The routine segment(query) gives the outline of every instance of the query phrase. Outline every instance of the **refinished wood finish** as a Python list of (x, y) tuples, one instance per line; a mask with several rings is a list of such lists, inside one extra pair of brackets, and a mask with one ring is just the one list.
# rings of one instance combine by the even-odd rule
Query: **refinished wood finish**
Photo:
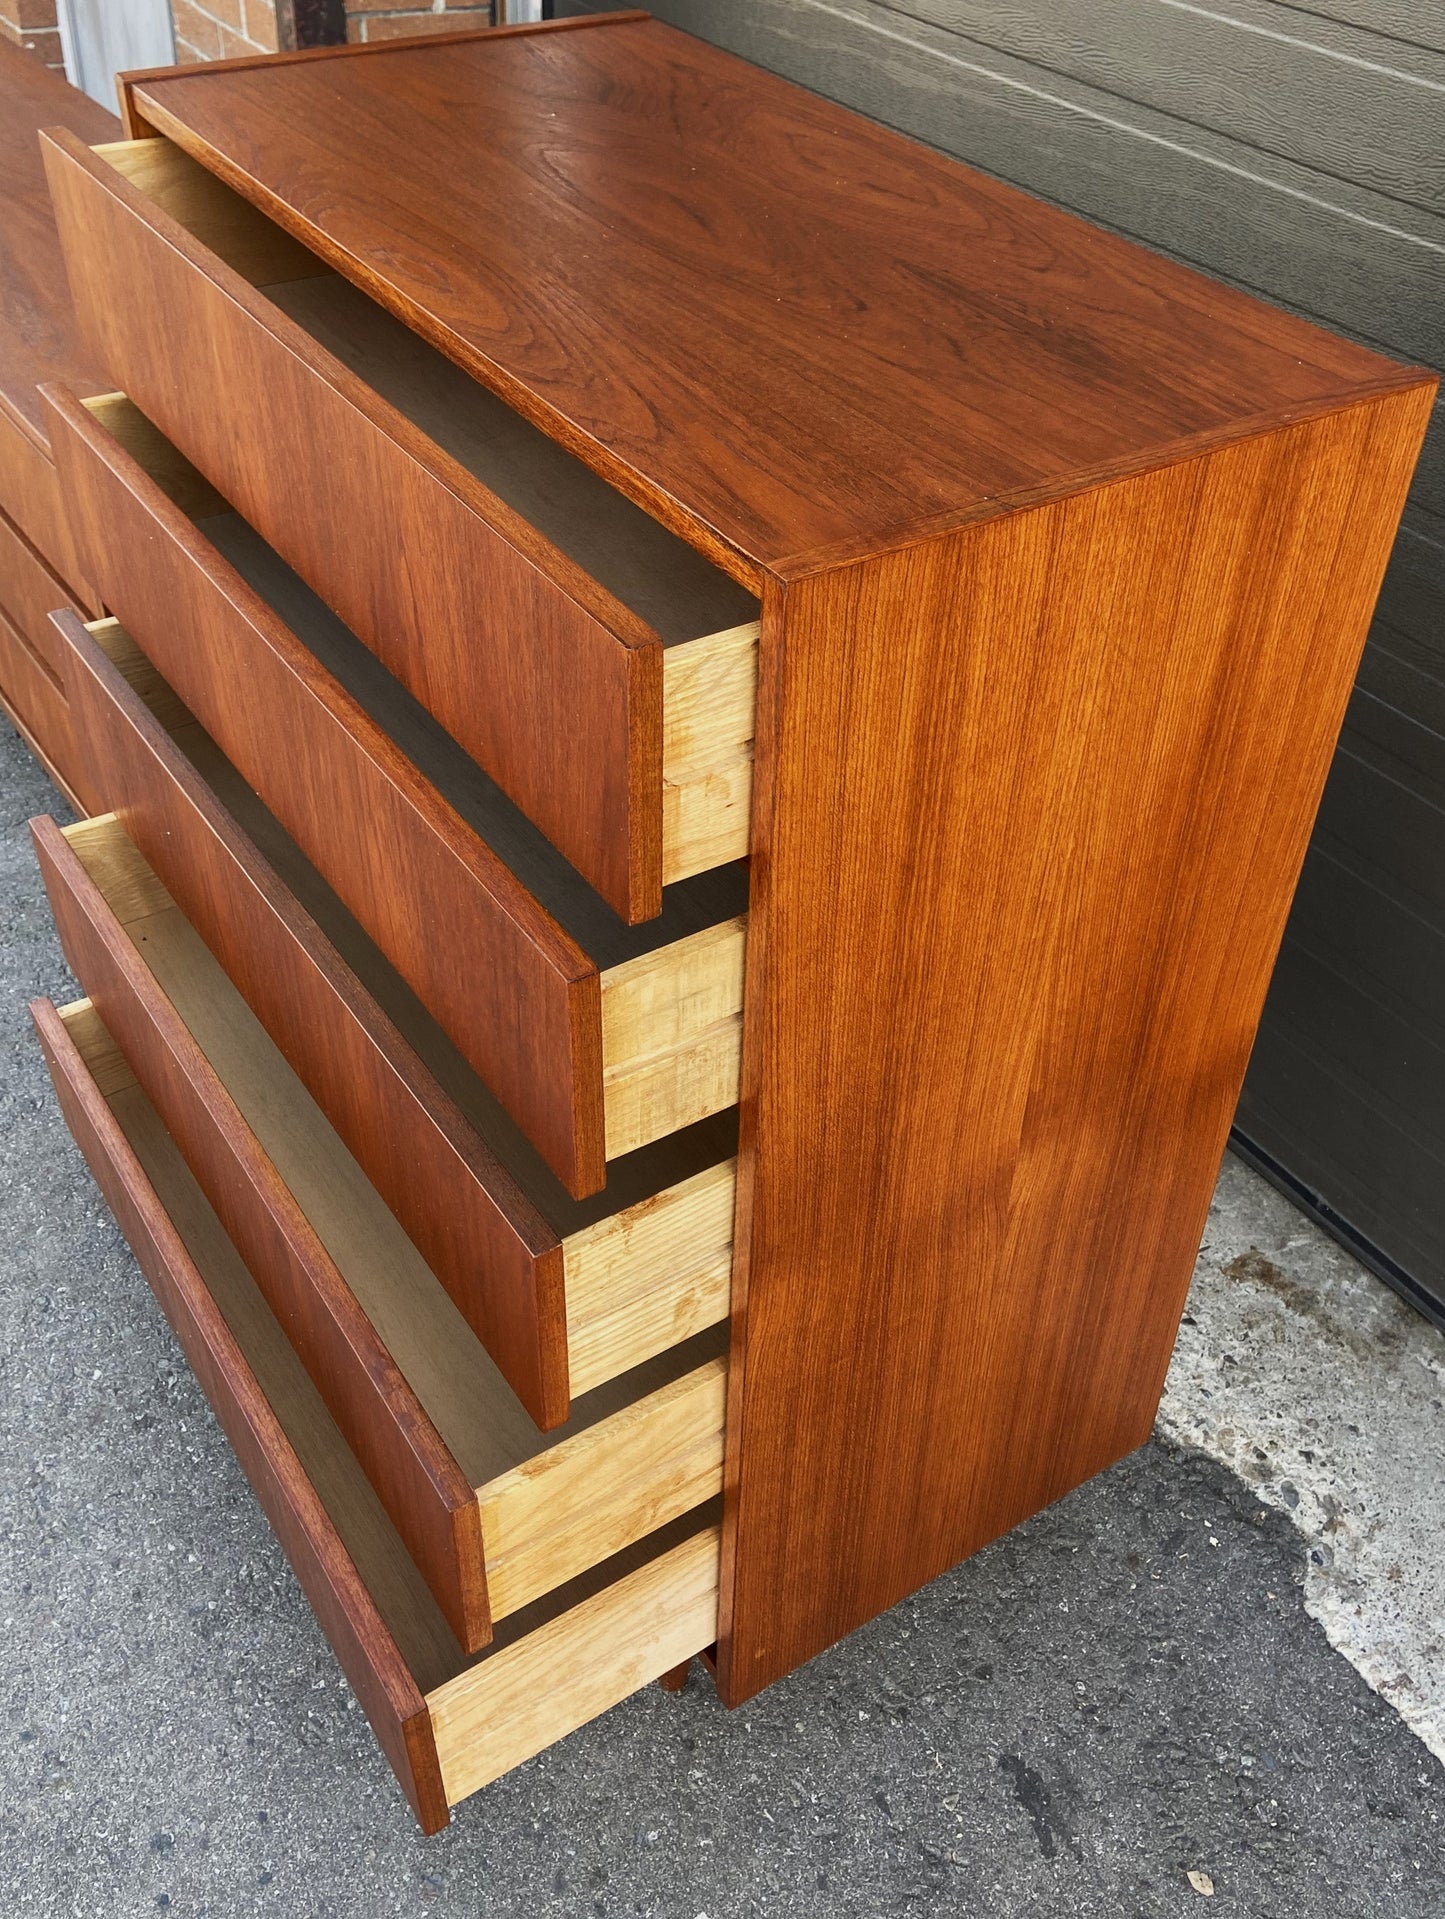
[(190, 709), (375, 938), (568, 1186), (585, 1194), (604, 1181), (600, 987), (595, 967), (265, 604), (207, 542), (188, 517), (76, 401), (50, 390), (52, 430), (78, 534), (104, 579), (108, 603)]
[(61, 681), (59, 651), (48, 617), (52, 608), (76, 607), (75, 597), (9, 519), (0, 512), (0, 697), (18, 730), (49, 773), (83, 812), (87, 808), (78, 795), (87, 782), (83, 762), (76, 751), (70, 712)]
[(11, 522), (0, 513), (0, 606), (22, 635), (30, 649), (59, 686), (62, 681), (60, 648), (48, 618), (53, 611), (68, 608), (79, 613), (77, 602), (67, 586)]
[(113, 115), (17, 49), (0, 41), (0, 179), (5, 185), (0, 213), (0, 508), (59, 573), (77, 580), (36, 393), (37, 382), (60, 378), (84, 391), (103, 391), (106, 383), (76, 321), (40, 152), (38, 128), (59, 125), (88, 142), (114, 141), (120, 125)]
[(85, 392), (103, 387), (75, 320), (39, 146), (38, 127), (60, 123), (86, 140), (113, 140), (118, 121), (15, 47), (0, 42), (0, 280), (0, 701), (29, 746), (64, 792), (84, 810), (84, 770), (76, 760), (64, 698), (44, 669), (50, 662), (43, 616), (54, 607), (77, 605), (96, 612), (100, 603), (80, 575), (40, 414), (35, 382), (60, 375)]
[[(310, 256), (255, 263), (197, 212), (186, 227), (106, 159), (74, 138), (47, 147), (47, 163), (86, 331), (127, 391), (433, 712), (626, 919), (644, 919), (660, 912), (662, 881), (662, 646), (654, 632), (253, 286), (322, 270)], [(206, 353), (179, 382), (163, 335), (141, 317), (163, 310)], [(124, 301), (92, 285), (81, 263), (107, 259), (129, 285)], [(311, 503), (323, 494), (350, 536), (343, 544), (324, 534)], [(406, 553), (405, 567), (376, 573), (371, 558), (382, 548)], [(177, 155), (216, 195), (225, 189)], [(235, 204), (257, 226), (267, 224), (241, 201)]]
[[(130, 838), (180, 905), (413, 1240), (541, 1428), (566, 1419), (570, 1390), (581, 1395), (727, 1317), (735, 1170), (725, 1126), (688, 1130), (615, 1165), (601, 1195), (575, 1203), (535, 1157), (439, 1031), (426, 1023), (404, 988), (116, 621), (97, 622), (88, 631), (63, 614), (56, 622), (79, 739)], [(375, 984), (371, 992), (295, 895), (300, 884)], [(423, 1063), (377, 995), (413, 1030), (431, 1065)], [(254, 843), (258, 831), (286, 866), (285, 877)]]
[(65, 955), (265, 1294), (429, 1583), (460, 1642), (470, 1649), (486, 1644), (490, 1631), (477, 1505), (473, 1490), (367, 1320), (290, 1189), (285, 1185), (195, 1039), (166, 996), (77, 854), (54, 823), (43, 817), (32, 824), (36, 848)]
[[(724, 872), (672, 888), (663, 914), (630, 936), (518, 816), (502, 851), (493, 850), (514, 809), (475, 779), (448, 799), (435, 783), (455, 763), (459, 783), (476, 769), (439, 734), (408, 739), (407, 752), (316, 656), (329, 638), (345, 656), (350, 635), (253, 538), (241, 541), (213, 515), (226, 506), (123, 399), (82, 406), (59, 389), (46, 390), (73, 521), (113, 609), (199, 720), (379, 944), (570, 1190), (581, 1196), (603, 1187), (607, 1162), (735, 1102), (741, 1030), (743, 928), (735, 913), (722, 916), (745, 891)], [(264, 598), (205, 535), (225, 533), (268, 587)], [(395, 684), (373, 673), (378, 711), (396, 703)], [(270, 601), (283, 594), (290, 617), (307, 619), (306, 645)], [(737, 682), (736, 648), (714, 677)], [(420, 752), (440, 755), (438, 767), (418, 768)], [(457, 807), (465, 804), (486, 833), (474, 831)], [(297, 750), (277, 755), (274, 742), (284, 734)]]
[[(730, 1354), (697, 1341), (612, 1419), (617, 1472), (687, 1499), (705, 1498), (718, 1393), (727, 1407), (716, 1679), (734, 1705), (1138, 1443), (1149, 1432), (1251, 1036), (1435, 383), (1117, 240), (667, 29), (641, 21), (347, 59), (145, 78), (129, 94), (137, 145), (97, 158), (62, 138), (50, 155), (73, 270), (120, 263), (125, 297), (85, 300), (86, 324), (136, 398), (267, 535), (285, 500), (303, 517), (296, 570), (363, 626), (381, 608), (453, 632), (430, 568), (456, 502), (477, 571), (454, 570), (468, 618), (485, 583), (510, 602), (523, 563), (589, 618), (557, 640), (590, 698), (598, 631), (657, 672), (603, 751), (632, 808), (571, 788), (566, 833), (596, 823), (611, 847), (582, 861), (554, 818), (545, 830), (634, 915), (656, 882), (750, 839), (746, 896), (727, 865), (668, 886), (659, 939), (630, 948), (537, 857), (533, 827), (498, 812), (452, 725), (412, 650), (409, 700), (236, 515), (189, 508), (70, 406), (63, 454), (99, 566), (121, 527), (138, 562), (108, 561), (135, 638), (219, 739), (237, 685), (270, 721), (234, 753), (243, 778), (275, 782), (279, 739), (326, 777), (283, 821), (300, 841), (334, 794), (332, 830), (366, 841), (370, 790), (340, 782), (289, 688), (267, 696), (251, 653), (296, 645), (379, 728), (393, 785), (411, 768), (595, 966), (600, 1114), (589, 1163), (739, 1096), (738, 1163), (692, 1168), (629, 1230), (669, 1246), (683, 1221), (715, 1285), (732, 1200)], [(557, 1579), (606, 1477), (603, 1421), (517, 1463), (486, 1544)], [(703, 556), (759, 600), (696, 624), (643, 598)], [(452, 1069), (363, 954), (329, 931), (454, 1098)], [(429, 1695), (447, 1796), (493, 1775), (441, 1730), (478, 1724)], [(628, 535), (603, 482), (688, 546), (653, 575)], [(701, 1649), (711, 1548), (701, 1546), (668, 1666)], [(485, 981), (500, 1026), (531, 1015), (510, 951)], [(522, 1657), (494, 1696), (519, 1723), (546, 1683)], [(455, 867), (407, 896), (447, 938)], [(514, 740), (549, 711), (533, 677), (517, 697)], [(588, 1246), (601, 1302), (622, 1237)], [(305, 848), (344, 898), (344, 860)], [(559, 1504), (524, 1504), (548, 1478)]]
[[(58, 832), (49, 821), (35, 822), (36, 840), (65, 949), (221, 1216), (461, 1640), (471, 1650), (489, 1641), (491, 1620), (512, 1613), (715, 1496), (721, 1487), (724, 1375), (722, 1358), (683, 1348), (587, 1400), (550, 1444), (538, 1435), (312, 1104), (111, 815)], [(288, 1249), (279, 1260), (255, 1196), (276, 1192)], [(183, 1067), (180, 1091), (155, 1065), (168, 1026)], [(211, 1130), (228, 1135), (218, 1153), (199, 1107), (210, 1075)], [(131, 990), (117, 990), (114, 975), (122, 966), (132, 975)]]
[(720, 1687), (736, 1703), (1140, 1443), (1150, 1432), (1255, 1025), (1434, 388), (1406, 391), (857, 565), (793, 581), (765, 613), (758, 832), (767, 854), (752, 910)]
[(81, 781), (77, 773), (69, 711), (65, 697), (20, 628), (0, 605), (0, 692), (9, 718), (43, 766), (82, 813), (90, 808), (80, 795)]
[[(110, 807), (317, 1101), (541, 1427), (565, 1420), (569, 1402), (562, 1244), (559, 1238), (414, 1054), (388, 1018), (235, 821), (98, 641), (71, 616), (56, 623), (77, 741)], [(114, 651), (121, 634), (105, 636)]]
[[(281, 1421), (111, 1107), (136, 1085), (88, 1001), (58, 1011), (48, 1000), (37, 1000), (30, 1010), (65, 1119), (142, 1268), (281, 1543), (424, 1831), (439, 1831), (448, 1817), (429, 1714), (416, 1682)], [(269, 1353), (300, 1370), (275, 1322)], [(102, 1092), (80, 1046), (103, 1061), (108, 1084)], [(212, 1239), (241, 1265), (217, 1224)], [(318, 1423), (328, 1417), (317, 1401)]]
[(175, 1329), (425, 1832), (440, 1830), (457, 1801), (708, 1645), (716, 1632), (718, 1531), (703, 1518), (667, 1528), (505, 1623), (484, 1655), (470, 1663), (462, 1655), (384, 1512), (233, 1246), (88, 1000), (60, 1010), (39, 1000), (31, 1010), (67, 1121)]
[(534, 34), (410, 52), (384, 61), (315, 62), (218, 74), (192, 68), (135, 87), (139, 113), (588, 463), (751, 583), (810, 554), (865, 552), (1095, 476), (1181, 454), (1195, 439), (1338, 402), (1341, 388), (1396, 378), (1376, 356), (1115, 238), (656, 22), (640, 21), (582, 33)]

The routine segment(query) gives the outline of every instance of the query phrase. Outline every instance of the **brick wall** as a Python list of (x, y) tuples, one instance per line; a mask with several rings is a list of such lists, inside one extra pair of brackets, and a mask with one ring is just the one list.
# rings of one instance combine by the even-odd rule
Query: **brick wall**
[(55, 0), (0, 0), (0, 36), (21, 47), (48, 66), (63, 71), (63, 60), (58, 29)]
[[(494, 14), (490, 0), (170, 0), (174, 25), (177, 62), (191, 63), (242, 56), (339, 37), (344, 10), (346, 39), (356, 43), (488, 26)], [(0, 0), (0, 34), (58, 70), (63, 67), (55, 0)], [(305, 15), (298, 35), (296, 14)]]
[(178, 63), (191, 63), (275, 51), (291, 37), (283, 32), (286, 21), (278, 16), (278, 0), (171, 0)]
[(431, 5), (405, 0), (346, 0), (346, 26), (348, 41), (362, 42), (483, 27), (491, 24), (491, 4), (475, 4), (475, 0), (435, 0)]

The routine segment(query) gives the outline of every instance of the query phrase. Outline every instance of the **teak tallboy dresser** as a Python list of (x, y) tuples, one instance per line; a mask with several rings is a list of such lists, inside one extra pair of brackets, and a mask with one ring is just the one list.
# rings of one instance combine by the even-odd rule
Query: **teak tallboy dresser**
[(128, 77), (125, 142), (47, 137), (49, 180), (85, 338), (118, 391), (90, 402), (47, 388), (51, 440), (84, 566), (111, 617), (58, 620), (68, 701), (104, 814), (35, 838), (83, 1002), (35, 1012), (66, 1114), (193, 1361), (422, 1823), (631, 1691), (709, 1651), (723, 1700), (736, 1704), (1140, 1443), (1149, 1432), (1267, 980), (1429, 405), (1434, 382), (1154, 256), (637, 15)]

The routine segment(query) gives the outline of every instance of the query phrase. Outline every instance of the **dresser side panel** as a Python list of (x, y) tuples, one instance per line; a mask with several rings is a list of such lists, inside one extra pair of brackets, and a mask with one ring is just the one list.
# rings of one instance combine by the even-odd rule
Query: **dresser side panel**
[(780, 589), (764, 606), (719, 1674), (724, 1699), (736, 1704), (1141, 1443), (1150, 1431), (1255, 1027), (1431, 397), (1430, 384)]

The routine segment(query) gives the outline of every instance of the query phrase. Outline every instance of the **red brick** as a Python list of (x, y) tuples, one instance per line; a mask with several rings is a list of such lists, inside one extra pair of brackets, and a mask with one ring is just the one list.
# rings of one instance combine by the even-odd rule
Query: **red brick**
[(248, 38), (266, 51), (277, 51), (280, 44), (275, 0), (244, 0), (245, 32)]
[(489, 24), (490, 8), (486, 6), (450, 8), (444, 13), (425, 12), (415, 13), (368, 14), (362, 18), (363, 37), (368, 42), (404, 37), (423, 36), (460, 31)]
[[(198, 60), (213, 60), (220, 56), (221, 30), (216, 20), (190, 0), (171, 0), (177, 43), (178, 59), (185, 61)], [(187, 53), (180, 52), (182, 42), (187, 47)]]
[(228, 27), (236, 31), (244, 31), (243, 0), (193, 0), (198, 9), (221, 26)]

